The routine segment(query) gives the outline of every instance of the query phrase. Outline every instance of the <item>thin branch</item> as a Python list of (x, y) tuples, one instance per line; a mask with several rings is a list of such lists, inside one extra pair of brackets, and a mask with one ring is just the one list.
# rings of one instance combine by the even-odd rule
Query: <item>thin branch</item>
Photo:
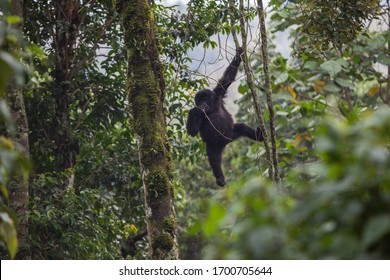
[(262, 46), (261, 48), (263, 60), (263, 65), (265, 80), (265, 89), (270, 119), (270, 131), (272, 150), (272, 160), (274, 171), (274, 182), (278, 184), (280, 181), (279, 164), (277, 152), (276, 134), (275, 119), (275, 115), (272, 98), (272, 93), (270, 77), (269, 69), (268, 64), (268, 56), (267, 37), (265, 23), (265, 17), (263, 5), (262, 0), (257, 0), (258, 5), (257, 10), (260, 23), (260, 31)]
[[(240, 0), (240, 4), (239, 8), (240, 14), (240, 23), (242, 39), (242, 46), (243, 50), (242, 59), (246, 76), (247, 83), (249, 87), (255, 109), (257, 122), (259, 126), (263, 133), (264, 141), (264, 145), (266, 153), (266, 160), (269, 164), (269, 176), (272, 181), (274, 175), (272, 163), (271, 158), (271, 154), (268, 139), (269, 139), (267, 130), (266, 130), (263, 111), (260, 105), (257, 95), (257, 91), (256, 86), (254, 82), (254, 75), (252, 70), (249, 64), (248, 58), (247, 47), (247, 34), (245, 28), (244, 13), (244, 9), (243, 0)], [(240, 46), (236, 32), (235, 28), (234, 13), (234, 0), (229, 0), (228, 3), (229, 4), (230, 20), (232, 29), (231, 31), (236, 47), (239, 48)]]

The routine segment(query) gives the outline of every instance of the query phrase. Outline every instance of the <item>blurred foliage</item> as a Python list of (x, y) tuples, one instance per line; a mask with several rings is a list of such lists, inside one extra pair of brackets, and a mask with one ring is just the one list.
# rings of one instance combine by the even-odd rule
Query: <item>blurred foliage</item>
[(326, 117), (315, 132), (319, 158), (315, 164), (302, 164), (289, 171), (284, 182), (289, 191), (289, 195), (277, 192), (274, 186), (260, 178), (246, 178), (228, 188), (217, 193), (209, 203), (209, 212), (206, 220), (202, 224), (202, 233), (211, 240), (205, 252), (206, 258), (251, 259), (389, 259), (390, 245), (390, 172), (390, 112), (387, 107), (376, 111), (363, 114), (352, 125), (331, 116)]
[(1, 131), (0, 138), (0, 246), (8, 249), (10, 258), (14, 258), (18, 248), (17, 234), (15, 225), (17, 221), (13, 210), (8, 207), (8, 198), (9, 194), (7, 184), (13, 176), (22, 176), (26, 181), (30, 166), (28, 161), (16, 148), (9, 136), (14, 131), (15, 127), (10, 110), (5, 99), (5, 91), (10, 87), (20, 86), (24, 83), (26, 68), (20, 63), (20, 59), (24, 54), (24, 50), (20, 49), (21, 41), (21, 33), (12, 26), (12, 25), (20, 22), (20, 18), (9, 14), (10, 6), (8, 1), (1, 0), (0, 3), (0, 127)]

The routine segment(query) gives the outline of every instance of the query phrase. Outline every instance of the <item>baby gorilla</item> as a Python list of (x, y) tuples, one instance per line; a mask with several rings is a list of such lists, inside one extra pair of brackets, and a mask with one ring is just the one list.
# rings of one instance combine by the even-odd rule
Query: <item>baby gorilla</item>
[(213, 90), (205, 89), (198, 92), (195, 96), (195, 107), (189, 111), (187, 123), (187, 131), (189, 135), (194, 136), (200, 133), (202, 139), (206, 144), (206, 151), (211, 168), (216, 179), (216, 183), (220, 186), (226, 185), (225, 178), (221, 168), (222, 151), (226, 145), (241, 136), (244, 136), (256, 141), (263, 141), (263, 135), (260, 129), (255, 130), (243, 123), (234, 123), (232, 117), (225, 107), (223, 99), (226, 95), (227, 89), (235, 79), (241, 60), (242, 49), (240, 47), (236, 52), (235, 56), (216, 86)]

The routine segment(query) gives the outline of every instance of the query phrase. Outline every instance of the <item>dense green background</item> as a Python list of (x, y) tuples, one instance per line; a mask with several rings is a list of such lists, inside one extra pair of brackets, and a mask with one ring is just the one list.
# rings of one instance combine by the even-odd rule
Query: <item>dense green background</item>
[[(175, 164), (175, 206), (179, 227), (181, 259), (213, 258), (256, 259), (385, 259), (390, 258), (390, 100), (388, 69), (390, 65), (389, 46), (389, 3), (385, 1), (328, 1), (270, 1), (267, 12), (271, 79), (276, 115), (278, 151), (283, 185), (288, 191), (281, 194), (267, 179), (267, 166), (262, 145), (242, 138), (230, 145), (224, 153), (224, 167), (229, 184), (223, 189), (216, 187), (205, 156), (205, 148), (199, 137), (190, 139), (185, 131), (186, 117), (196, 91), (207, 86), (208, 80), (195, 69), (199, 62), (192, 59), (194, 52), (216, 53), (224, 57), (235, 50), (225, 44), (225, 36), (230, 36), (231, 28), (225, 1), (189, 1), (187, 10), (156, 1), (154, 8), (168, 94), (165, 103), (168, 120), (167, 131)], [(7, 182), (11, 177), (29, 173), (29, 242), (32, 259), (120, 259), (120, 242), (146, 228), (142, 183), (139, 170), (137, 139), (134, 134), (125, 94), (126, 63), (121, 28), (110, 1), (81, 1), (83, 22), (78, 31), (72, 79), (67, 86), (72, 94), (69, 111), (71, 130), (78, 143), (76, 162), (72, 170), (59, 171), (55, 167), (58, 160), (52, 138), (58, 128), (55, 101), (56, 52), (53, 47), (52, 1), (24, 1), (24, 25), (22, 35), (12, 24), (18, 20), (11, 15), (9, 1), (0, 0), (0, 114), (2, 134), (0, 138), (0, 175), (1, 199), (0, 234), (4, 259), (16, 253), (15, 214), (7, 205)], [(5, 92), (17, 88), (23, 92), (29, 128), (30, 159), (23, 158), (16, 150), (10, 138), (15, 128), (5, 98)], [(239, 108), (235, 119), (255, 126), (252, 101), (244, 78), (237, 89), (241, 96), (236, 102)], [(251, 48), (251, 64), (256, 74), (260, 101), (264, 103), (262, 64), (258, 48)], [(284, 57), (274, 45), (281, 30), (289, 33), (293, 56)], [(68, 172), (75, 174), (74, 185), (59, 197), (55, 187), (62, 184)], [(134, 258), (147, 259), (147, 242), (138, 242)], [(256, 20), (255, 6), (246, 11), (248, 20)], [(269, 119), (267, 111), (264, 116), (267, 123)]]

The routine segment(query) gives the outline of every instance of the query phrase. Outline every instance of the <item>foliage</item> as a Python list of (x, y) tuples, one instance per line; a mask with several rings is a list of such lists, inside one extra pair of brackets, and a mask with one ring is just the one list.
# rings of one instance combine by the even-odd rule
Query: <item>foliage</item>
[(388, 172), (390, 165), (390, 114), (388, 109), (383, 109), (360, 116), (359, 120), (349, 126), (347, 122), (328, 116), (316, 132), (319, 160), (313, 165), (302, 165), (292, 169), (286, 177), (285, 183), (290, 189), (290, 195), (279, 194), (273, 186), (259, 178), (245, 179), (225, 191), (220, 192), (210, 201), (208, 218), (203, 224), (203, 233), (212, 240), (206, 253), (206, 258), (263, 259), (362, 259), (389, 259), (390, 218), (389, 214), (390, 196), (390, 176)]
[[(77, 35), (79, 41), (74, 54), (74, 60), (78, 62), (69, 70), (73, 80), (66, 82), (71, 96), (69, 103), (72, 135), (77, 139), (78, 146), (82, 147), (85, 140), (90, 141), (94, 131), (106, 130), (118, 122), (122, 122), (128, 118), (128, 114), (125, 108), (125, 55), (122, 50), (122, 42), (118, 19), (112, 9), (110, 1), (96, 1), (100, 3), (85, 3), (78, 16), (82, 19)], [(57, 71), (56, 62), (62, 58), (52, 44), (55, 36), (52, 31), (54, 22), (60, 26), (67, 23), (54, 21), (54, 7), (51, 2), (37, 1), (25, 1), (24, 7), (26, 11), (24, 26), (24, 31), (29, 40), (43, 49), (45, 53), (35, 56), (32, 62), (36, 70), (32, 75), (27, 88), (26, 110), (29, 116), (31, 156), (35, 162), (41, 162), (37, 167), (37, 173), (51, 172), (55, 169), (57, 158), (56, 153), (58, 149), (56, 140), (58, 123), (62, 123), (61, 117), (57, 114), (58, 90), (55, 79)]]
[(73, 189), (67, 189), (64, 195), (55, 192), (54, 186), (61, 183), (66, 178), (67, 174), (52, 174), (48, 173), (41, 175), (34, 180), (30, 202), (30, 212), (29, 216), (30, 226), (31, 251), (33, 259), (118, 259), (120, 255), (120, 243), (128, 234), (129, 225), (134, 224), (135, 221), (126, 221), (122, 219), (125, 200), (115, 196), (113, 192), (85, 189), (76, 194)]
[[(67, 22), (56, 22), (53, 3), (42, 1), (24, 1), (25, 17), (24, 32), (34, 48), (42, 47), (43, 51), (35, 53), (31, 62), (34, 68), (30, 75), (29, 83), (25, 89), (27, 110), (30, 129), (30, 147), (36, 175), (32, 188), (33, 198), (30, 207), (34, 213), (30, 219), (30, 228), (34, 230), (30, 237), (36, 253), (35, 258), (100, 258), (119, 258), (119, 241), (125, 237), (124, 230), (120, 228), (128, 220), (137, 227), (144, 228), (143, 194), (138, 160), (137, 141), (132, 131), (125, 93), (126, 54), (123, 50), (123, 40), (118, 18), (113, 10), (111, 1), (103, 1), (82, 2), (77, 15), (81, 21), (76, 33), (70, 33), (66, 36), (77, 36), (77, 47), (74, 51), (75, 63), (70, 70), (73, 78), (67, 83), (71, 97), (69, 101), (69, 114), (72, 132), (78, 143), (77, 158), (74, 168), (74, 190), (67, 190), (63, 201), (51, 194), (53, 186), (61, 188), (60, 182), (67, 173), (56, 173), (56, 153), (58, 148), (55, 141), (61, 119), (57, 119), (58, 85), (55, 84), (56, 61), (61, 58), (52, 43), (55, 38), (57, 29), (53, 29), (53, 23), (70, 32)], [(99, 201), (108, 207), (116, 210), (112, 213), (106, 213), (106, 208), (92, 208)], [(54, 207), (52, 215), (58, 218), (50, 220), (46, 217), (45, 208)], [(80, 222), (85, 229), (78, 236), (76, 227)], [(66, 240), (61, 239), (61, 231), (67, 232), (71, 228)], [(46, 237), (42, 239), (41, 228), (47, 231)], [(72, 239), (79, 239), (78, 246), (72, 245)], [(145, 257), (145, 247), (137, 257)], [(115, 227), (106, 232), (106, 227)], [(84, 215), (84, 207), (89, 214)], [(66, 220), (61, 218), (66, 213)], [(108, 220), (102, 219), (105, 214)]]
[[(374, 62), (379, 62), (385, 66), (389, 65), (387, 48), (385, 43), (388, 39), (388, 31), (381, 33), (372, 33), (367, 36), (358, 36), (355, 41), (350, 42), (349, 47), (341, 56), (335, 51), (324, 52), (322, 56), (304, 55), (294, 59), (288, 59), (275, 51), (276, 46), (270, 45), (269, 54), (271, 58), (272, 88), (277, 120), (278, 144), (282, 176), (289, 169), (302, 162), (309, 162), (316, 159), (316, 153), (313, 149), (313, 131), (321, 120), (324, 111), (332, 111), (336, 108), (345, 117), (352, 121), (361, 110), (374, 109), (380, 104), (389, 104), (390, 98), (387, 85), (387, 78), (384, 73)], [(248, 88), (246, 84), (240, 84), (239, 91), (244, 96), (237, 102), (240, 106), (237, 116), (239, 121), (251, 121), (253, 114), (253, 107), (247, 95)], [(293, 18), (295, 6), (288, 6), (273, 15), (273, 27), (272, 32), (276, 32), (287, 27), (285, 19), (279, 21), (279, 13), (286, 15), (286, 11)], [(258, 69), (259, 91), (263, 94), (262, 80), (263, 76), (260, 56), (256, 53), (253, 58), (254, 69)], [(261, 157), (265, 151), (252, 146), (240, 152), (250, 155), (254, 155), (252, 151), (257, 149), (260, 157), (258, 161), (260, 166), (267, 165)], [(295, 28), (291, 26), (291, 36), (296, 36)], [(264, 119), (268, 120), (267, 113)], [(295, 42), (295, 47), (299, 43)]]
[[(295, 50), (299, 54), (322, 54), (332, 48), (341, 52), (360, 34), (364, 32), (367, 22), (371, 21), (379, 16), (380, 12), (380, 0), (360, 0), (348, 1), (344, 0), (332, 1), (323, 0), (319, 1), (310, 0), (301, 1), (293, 1), (287, 4), (280, 13), (276, 13), (272, 19), (283, 19), (284, 23), (281, 23), (281, 27), (289, 26), (295, 23), (299, 25), (297, 31), (298, 35), (296, 39), (299, 43)], [(272, 1), (276, 8), (279, 8), (284, 1), (276, 1)]]
[(2, 9), (0, 21), (0, 117), (1, 126), (0, 145), (0, 245), (7, 248), (11, 258), (15, 257), (18, 245), (17, 235), (15, 226), (16, 220), (13, 210), (9, 208), (7, 204), (8, 196), (7, 182), (14, 176), (22, 176), (26, 181), (29, 170), (29, 163), (16, 148), (14, 144), (9, 137), (15, 128), (8, 105), (5, 99), (5, 90), (10, 86), (23, 85), (25, 73), (25, 67), (18, 61), (22, 54), (19, 48), (21, 42), (20, 40), (21, 34), (11, 25), (20, 22), (20, 18), (8, 14), (9, 8), (6, 1), (1, 1), (0, 6)]

